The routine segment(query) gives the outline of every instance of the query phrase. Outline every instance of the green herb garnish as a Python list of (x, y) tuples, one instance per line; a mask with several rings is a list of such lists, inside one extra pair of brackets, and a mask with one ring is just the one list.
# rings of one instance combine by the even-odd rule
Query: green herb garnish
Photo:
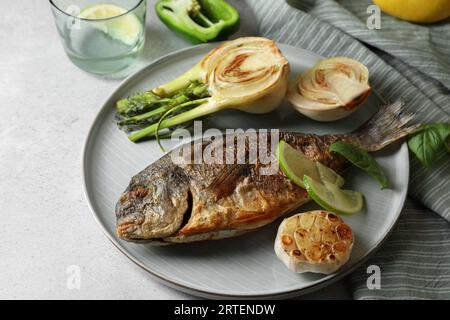
[(426, 168), (430, 169), (439, 152), (445, 147), (449, 153), (450, 151), (449, 139), (450, 137), (450, 123), (438, 123), (436, 124), (430, 124), (424, 125), (415, 133), (411, 135), (408, 140), (408, 144), (409, 148)]
[(330, 147), (330, 151), (332, 151), (340, 154), (353, 164), (367, 173), (376, 179), (380, 184), (382, 189), (387, 188), (388, 186), (388, 180), (384, 173), (378, 164), (372, 156), (367, 152), (351, 144), (341, 141), (333, 143)]

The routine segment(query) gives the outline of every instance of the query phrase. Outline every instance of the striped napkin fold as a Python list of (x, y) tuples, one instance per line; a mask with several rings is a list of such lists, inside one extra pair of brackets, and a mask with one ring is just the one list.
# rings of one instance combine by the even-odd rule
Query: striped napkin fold
[[(384, 101), (394, 101), (401, 97), (405, 100), (407, 107), (418, 114), (419, 120), (425, 123), (450, 122), (450, 26), (449, 22), (426, 26), (413, 24), (382, 14), (381, 30), (369, 30), (366, 25), (367, 9), (372, 3), (368, 0), (288, 0), (300, 9), (296, 9), (282, 0), (265, 1), (259, 0), (245, 0), (245, 4), (251, 9), (257, 23), (259, 34), (277, 41), (306, 49), (327, 57), (336, 56), (346, 56), (354, 58), (367, 65), (371, 73), (371, 84)], [(450, 163), (448, 155), (443, 151), (432, 170), (425, 170), (412, 155), (409, 195), (397, 226), (380, 250), (361, 267), (349, 277), (354, 299), (450, 299)], [(369, 289), (367, 285), (368, 274), (366, 270), (369, 265), (378, 265), (381, 270), (381, 289)]]

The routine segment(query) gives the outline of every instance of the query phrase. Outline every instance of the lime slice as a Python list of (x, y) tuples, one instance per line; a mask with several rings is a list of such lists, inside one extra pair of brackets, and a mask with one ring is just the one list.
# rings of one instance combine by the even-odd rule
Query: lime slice
[[(142, 25), (139, 19), (132, 13), (127, 13), (128, 10), (125, 9), (116, 5), (105, 3), (100, 3), (84, 8), (78, 16), (79, 18), (93, 20), (101, 20), (92, 24), (96, 28), (104, 32), (112, 38), (121, 42), (129, 46), (135, 45), (139, 38), (142, 32)], [(103, 21), (102, 19), (114, 18), (114, 16), (118, 18)]]
[(335, 185), (339, 188), (343, 186), (345, 181), (343, 177), (338, 174), (333, 170), (332, 169), (327, 167), (319, 162), (316, 162), (316, 164), (319, 174), (321, 181), (327, 181)]
[(313, 161), (307, 158), (303, 153), (292, 147), (287, 143), (285, 141), (281, 140), (278, 145), (278, 161), (281, 169), (286, 176), (293, 182), (300, 187), (305, 188), (303, 181), (304, 175), (307, 175), (320, 182), (327, 181), (340, 187), (342, 187), (344, 183), (344, 178), (331, 169), (318, 162)]
[(305, 186), (303, 183), (303, 176), (307, 175), (314, 178), (320, 181), (320, 176), (316, 166), (315, 162), (309, 159), (301, 152), (292, 147), (287, 143), (285, 141), (281, 140), (278, 145), (277, 151), (279, 164), (282, 171), (290, 180), (300, 187), (305, 188)]
[(309, 195), (315, 202), (325, 209), (340, 214), (353, 214), (359, 212), (363, 207), (363, 195), (358, 192), (350, 190), (342, 190), (336, 185), (326, 181), (323, 184), (306, 175), (304, 177), (304, 184)]

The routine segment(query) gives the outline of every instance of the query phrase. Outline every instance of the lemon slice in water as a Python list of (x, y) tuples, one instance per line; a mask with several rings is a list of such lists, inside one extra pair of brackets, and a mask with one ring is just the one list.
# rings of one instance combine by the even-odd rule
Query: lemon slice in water
[[(79, 18), (93, 20), (100, 20), (94, 22), (93, 26), (108, 35), (113, 39), (117, 40), (129, 46), (132, 46), (136, 44), (142, 32), (142, 25), (139, 19), (132, 13), (127, 13), (128, 10), (113, 4), (102, 3), (89, 6), (82, 10), (78, 16)], [(118, 17), (110, 20), (103, 20), (108, 19)]]

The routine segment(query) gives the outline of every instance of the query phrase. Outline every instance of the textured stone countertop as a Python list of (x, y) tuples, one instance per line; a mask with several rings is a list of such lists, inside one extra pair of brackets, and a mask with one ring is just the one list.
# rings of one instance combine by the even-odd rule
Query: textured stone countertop
[[(55, 26), (49, 3), (41, 0), (16, 1), (12, 0), (1, 0), (0, 5), (0, 27), (2, 31), (0, 51), (0, 108), (3, 121), (0, 125), (0, 207), (2, 221), (0, 228), (0, 298), (29, 299), (184, 299), (193, 297), (162, 285), (126, 258), (108, 241), (94, 221), (83, 194), (81, 176), (81, 150), (89, 128), (96, 114), (107, 96), (120, 83), (121, 79), (94, 76), (77, 69), (64, 54)], [(136, 70), (168, 52), (190, 45), (168, 31), (154, 15), (152, 0), (148, 9), (146, 48), (143, 55), (135, 66)], [(350, 297), (345, 283), (340, 282), (307, 297), (315, 298)], [(68, 266), (77, 265), (81, 271), (81, 289), (70, 290), (67, 286)], [(251, 32), (251, 22), (243, 23), (242, 29)]]

